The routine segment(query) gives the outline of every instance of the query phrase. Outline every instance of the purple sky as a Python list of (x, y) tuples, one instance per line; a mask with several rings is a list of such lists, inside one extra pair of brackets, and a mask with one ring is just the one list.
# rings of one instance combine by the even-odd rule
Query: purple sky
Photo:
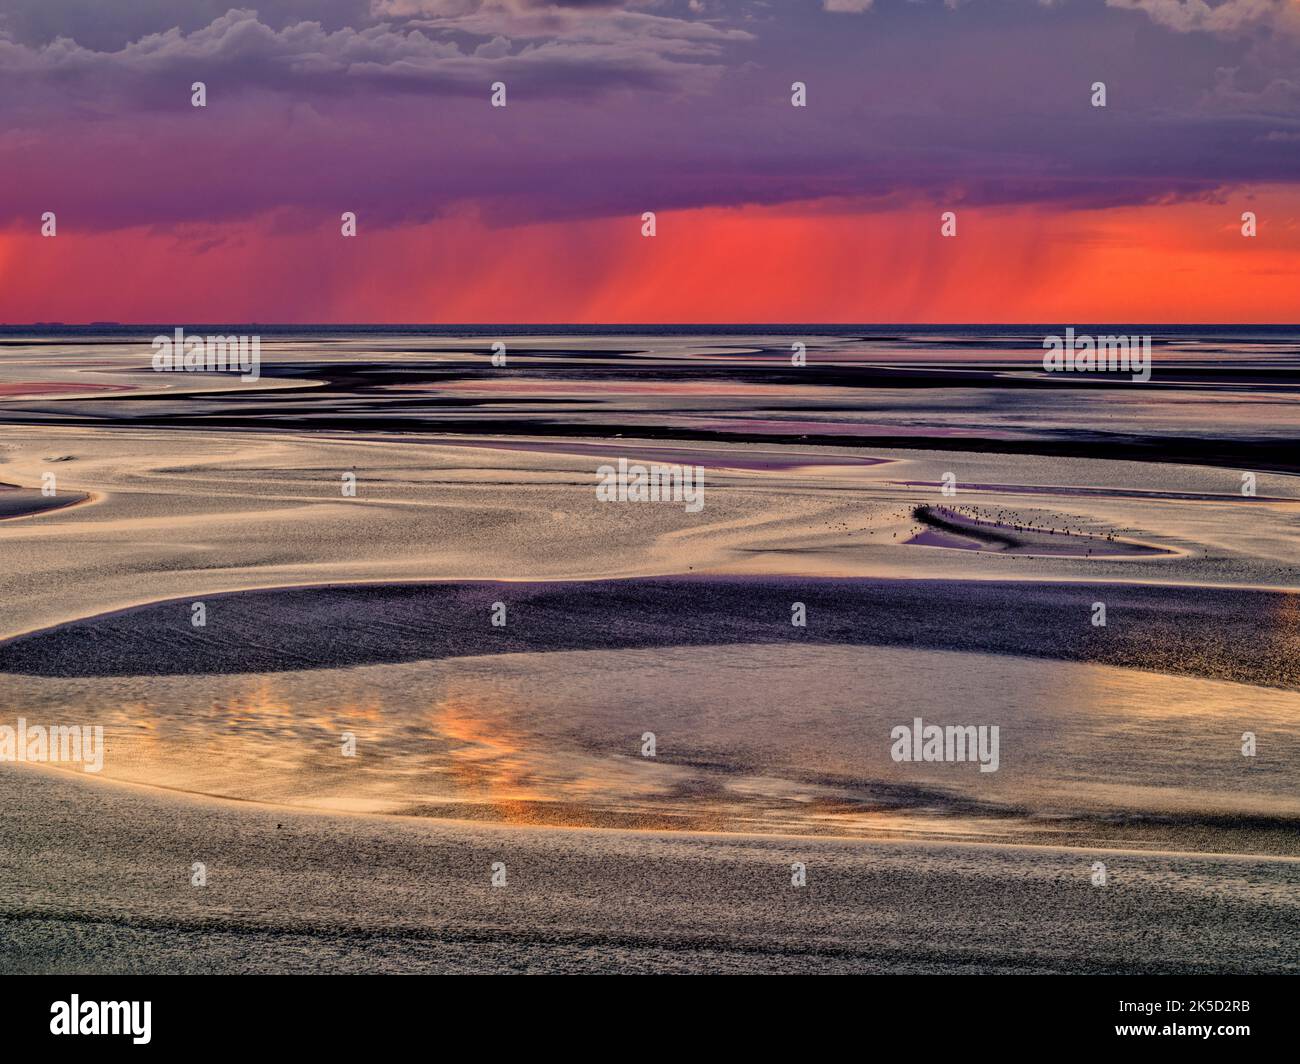
[[(934, 321), (1153, 320), (1294, 321), (1300, 319), (1300, 0), (786, 0), (628, 0), (618, 3), (517, 0), (268, 0), (255, 11), (204, 0), (6, 0), (0, 19), (0, 321)], [(940, 211), (962, 212), (960, 239), (940, 238)], [(663, 223), (654, 241), (641, 239), (641, 213), (653, 209)], [(1241, 239), (1242, 211), (1259, 212), (1258, 239)], [(341, 239), (341, 212), (359, 218), (358, 240)], [(42, 238), (41, 215), (57, 212), (59, 240)], [(492, 83), (506, 83), (508, 107), (490, 106)], [(794, 81), (807, 83), (807, 107), (790, 106)], [(194, 81), (206, 83), (207, 107), (190, 105)], [(1106, 83), (1107, 107), (1092, 107), (1093, 82)]]
[[(869, 211), (918, 200), (955, 204), (1042, 203), (1070, 208), (1204, 198), (1234, 183), (1293, 183), (1300, 175), (1300, 4), (1275, 0), (1230, 0), (1216, 6), (1178, 0), (969, 1), (951, 6), (923, 0), (745, 3), (716, 0), (545, 5), (523, 0), (276, 0), (245, 11), (207, 0), (9, 0), (0, 22), (1, 224), (29, 219), (54, 201), (86, 227), (216, 221), (277, 209), (283, 220), (357, 203), (372, 225), (430, 219), (469, 204), (495, 222), (638, 213), (648, 201), (665, 208), (850, 198)], [(500, 79), (508, 85), (509, 108), (488, 108), (489, 84)], [(808, 83), (809, 108), (789, 107), (790, 83)], [(189, 84), (206, 81), (210, 106), (190, 108)], [(1107, 82), (1108, 108), (1089, 107), (1089, 85)]]

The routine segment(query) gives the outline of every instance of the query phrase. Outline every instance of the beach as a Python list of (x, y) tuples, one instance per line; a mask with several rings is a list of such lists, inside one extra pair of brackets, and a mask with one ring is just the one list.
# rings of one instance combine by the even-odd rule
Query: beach
[[(457, 338), (404, 339), (264, 342), (264, 381), (244, 388), (142, 372), (126, 343), (9, 344), (21, 357), (23, 389), (0, 401), (0, 667), (5, 724), (101, 727), (104, 765), (1, 763), (0, 971), (493, 971), (1228, 972), (1300, 970), (1300, 614), (1291, 364), (1222, 400), (1234, 363), (1165, 351), (1167, 391), (1139, 406), (1116, 388), (1103, 431), (1087, 420), (1093, 388), (1051, 387), (999, 345), (978, 357), (831, 337), (818, 349), (828, 373), (805, 384), (775, 366), (773, 339), (536, 338), (529, 372), (502, 377)], [(634, 465), (702, 469), (702, 501), (601, 502), (598, 469)], [(925, 725), (997, 730), (994, 758), (922, 758)], [(1218, 431), (1223, 403), (1252, 406), (1253, 417)], [(918, 741), (900, 757), (893, 732), (916, 726)]]
[[(511, 828), (384, 817), (336, 817), (97, 785), (60, 773), (11, 769), (0, 775), (0, 821), (6, 837), (0, 963), (6, 972), (404, 972), (1049, 973), (1054, 972), (1204, 974), (1295, 971), (1298, 873), (1294, 863), (1170, 854), (692, 834)], [(1093, 862), (1105, 861), (1111, 878), (1104, 891), (1090, 884)], [(807, 887), (791, 887), (791, 863), (807, 865)], [(195, 861), (207, 863), (207, 887), (189, 885)], [(490, 886), (495, 861), (506, 864), (505, 887)]]

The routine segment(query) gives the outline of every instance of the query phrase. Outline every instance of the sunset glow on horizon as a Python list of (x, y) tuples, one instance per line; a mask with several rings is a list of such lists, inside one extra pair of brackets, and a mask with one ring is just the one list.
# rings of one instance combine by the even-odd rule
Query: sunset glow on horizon
[[(331, 219), (312, 232), (280, 229), (272, 218), (176, 235), (139, 228), (47, 239), (11, 231), (0, 238), (0, 267), (7, 277), (0, 298), (0, 322), (254, 321), (296, 323), (782, 323), (1127, 321), (1272, 323), (1294, 320), (1300, 270), (1300, 195), (1290, 189), (1266, 189), (1231, 204), (1199, 203), (1073, 212), (986, 209), (961, 212), (959, 240), (940, 240), (938, 211), (859, 212), (819, 205), (711, 209), (660, 213), (656, 240), (641, 239), (639, 217), (494, 228), (470, 217), (375, 232), (341, 247)], [(1253, 242), (1241, 239), (1233, 211), (1244, 203), (1267, 219)]]
[[(0, 76), (12, 82), (0, 105), (0, 322), (562, 323), (965, 322), (1109, 321), (1267, 323), (1295, 322), (1300, 282), (1300, 110), (1291, 78), (1300, 58), (1300, 3), (1278, 0), (1205, 8), (1131, 0), (1046, 5), (1020, 0), (956, 5), (885, 2), (757, 6), (720, 0), (586, 3), (498, 0), (327, 0), (305, 21), (292, 2), (230, 12), (196, 0), (166, 15), (101, 18), (91, 5), (65, 0), (57, 35), (38, 3), (19, 2), (0, 29)], [(344, 212), (356, 213), (356, 237), (341, 235)], [(653, 239), (640, 233), (645, 211), (658, 219)], [(940, 217), (955, 214), (956, 235), (941, 236)], [(1254, 213), (1257, 235), (1242, 235), (1245, 212)]]

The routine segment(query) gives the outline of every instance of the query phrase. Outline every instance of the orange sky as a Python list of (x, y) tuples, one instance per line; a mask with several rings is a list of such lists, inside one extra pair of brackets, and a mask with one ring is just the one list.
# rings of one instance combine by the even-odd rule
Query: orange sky
[[(333, 218), (310, 231), (300, 216), (171, 231), (143, 229), (79, 234), (74, 219), (61, 217), (56, 239), (11, 231), (0, 237), (0, 321), (226, 322), (618, 323), (1150, 321), (1155, 322), (1297, 322), (1300, 314), (1300, 192), (1274, 188), (1243, 192), (1217, 204), (1189, 203), (1098, 211), (1054, 212), (1040, 209), (960, 211), (956, 238), (939, 236), (939, 207), (868, 214), (842, 206), (717, 209), (659, 213), (656, 237), (641, 237), (639, 216), (500, 229), (467, 215), (409, 228), (368, 229), (362, 217), (357, 238), (343, 239)], [(1249, 208), (1259, 216), (1259, 236), (1240, 236), (1240, 214)]]

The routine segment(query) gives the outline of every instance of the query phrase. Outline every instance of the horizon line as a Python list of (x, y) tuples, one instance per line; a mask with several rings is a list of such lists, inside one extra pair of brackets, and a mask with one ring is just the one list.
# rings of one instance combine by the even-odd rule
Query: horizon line
[(36, 322), (0, 323), (0, 330), (130, 329), (227, 328), (234, 326), (253, 326), (276, 329), (329, 329), (519, 330), (524, 329), (623, 330), (644, 329), (703, 330), (777, 330), (958, 329), (1026, 329), (1057, 326), (1112, 327), (1139, 326), (1152, 329), (1229, 328), (1300, 329), (1300, 322), (1172, 322), (1065, 320), (1001, 322), (780, 322), (606, 322), (590, 323), (568, 322), (472, 322), (450, 323), (413, 322), (276, 322), (249, 320), (208, 321), (188, 320), (179, 325), (176, 321), (122, 321), (102, 320), (84, 322), (40, 321)]

